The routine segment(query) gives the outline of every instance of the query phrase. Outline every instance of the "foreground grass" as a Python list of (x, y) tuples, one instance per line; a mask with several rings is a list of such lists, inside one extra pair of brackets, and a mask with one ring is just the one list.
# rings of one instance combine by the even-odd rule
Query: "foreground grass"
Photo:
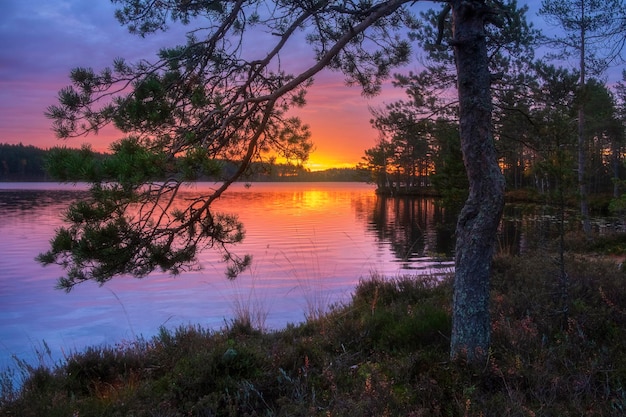
[(432, 278), (403, 278), (388, 280), (377, 277), (361, 282), (349, 304), (335, 307), (325, 316), (275, 332), (257, 332), (248, 323), (235, 322), (227, 329), (215, 333), (195, 326), (164, 331), (151, 340), (141, 340), (109, 348), (95, 347), (73, 355), (55, 368), (30, 368), (20, 392), (12, 390), (5, 376), (0, 404), (0, 414), (7, 416), (464, 416), (617, 416), (626, 414), (626, 276), (615, 264), (580, 256), (567, 258), (568, 292), (564, 294), (557, 262), (543, 254), (495, 259), (492, 300), (493, 347), (488, 360), (479, 368), (468, 367), (462, 360), (450, 361), (448, 355), (450, 324), (451, 282), (438, 283)]

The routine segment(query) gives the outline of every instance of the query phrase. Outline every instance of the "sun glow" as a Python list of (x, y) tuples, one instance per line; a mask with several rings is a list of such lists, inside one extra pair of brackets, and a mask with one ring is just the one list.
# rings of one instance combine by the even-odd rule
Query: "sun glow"
[(356, 166), (356, 162), (348, 162), (342, 161), (335, 156), (328, 156), (316, 155), (314, 153), (304, 165), (307, 169), (313, 172), (339, 168), (353, 168)]
[[(348, 161), (339, 154), (335, 155), (336, 154), (327, 155), (316, 153), (312, 153), (307, 161), (302, 164), (304, 168), (312, 172), (330, 170), (328, 169), (347, 168), (354, 168), (358, 162)], [(283, 158), (277, 156), (273, 163), (280, 164), (286, 164), (290, 162)], [(357, 159), (353, 157), (347, 156), (351, 159)]]

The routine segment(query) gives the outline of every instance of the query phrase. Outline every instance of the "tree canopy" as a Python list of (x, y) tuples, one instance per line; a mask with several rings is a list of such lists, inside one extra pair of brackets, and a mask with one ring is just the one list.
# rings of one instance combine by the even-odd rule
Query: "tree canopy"
[[(306, 92), (312, 85), (314, 76), (326, 68), (344, 73), (348, 85), (360, 85), (365, 96), (376, 94), (393, 68), (411, 59), (412, 33), (425, 33), (423, 46), (440, 54), (441, 75), (455, 74), (433, 81), (455, 89), (460, 145), (468, 180), (468, 197), (457, 224), (455, 286), (451, 356), (465, 355), (472, 361), (481, 360), (488, 352), (490, 334), (489, 311), (489, 279), (496, 234), (503, 206), (504, 182), (494, 145), (492, 86), (499, 75), (492, 73), (493, 52), (520, 44), (506, 39), (525, 25), (515, 18), (516, 2), (493, 0), (445, 0), (426, 2), (411, 0), (318, 1), (216, 0), (181, 1), (113, 0), (119, 7), (116, 18), (133, 33), (143, 37), (174, 24), (189, 25), (187, 44), (160, 49), (157, 60), (132, 63), (117, 58), (112, 67), (97, 71), (90, 68), (75, 68), (70, 75), (72, 85), (60, 91), (58, 104), (49, 107), (47, 112), (59, 137), (66, 138), (97, 132), (105, 125), (113, 124), (126, 135), (112, 146), (112, 155), (104, 160), (94, 159), (86, 148), (80, 159), (59, 149), (52, 160), (51, 169), (67, 180), (87, 180), (92, 184), (90, 199), (73, 203), (65, 215), (68, 226), (58, 230), (49, 250), (38, 258), (43, 264), (56, 263), (64, 267), (67, 273), (59, 285), (67, 290), (87, 279), (102, 283), (120, 274), (142, 277), (159, 268), (174, 274), (196, 267), (198, 250), (216, 246), (230, 264), (226, 275), (234, 278), (252, 259), (231, 254), (229, 246), (242, 240), (245, 231), (236, 218), (213, 212), (211, 204), (235, 181), (246, 175), (253, 161), (281, 156), (287, 159), (305, 160), (311, 148), (309, 128), (289, 111), (306, 103)], [(236, 161), (238, 169), (223, 177), (212, 193), (178, 205), (176, 198), (183, 184), (203, 172), (217, 174), (216, 163), (221, 160)], [(310, 60), (290, 60), (288, 56), (302, 50), (305, 42), (310, 52)], [(436, 12), (418, 16), (418, 5), (433, 4), (440, 8)], [(494, 65), (509, 73), (508, 61), (504, 54)], [(152, 180), (157, 171), (165, 180)]]
[[(112, 155), (102, 161), (91, 157), (87, 149), (80, 159), (60, 149), (51, 159), (51, 171), (64, 180), (85, 180), (92, 183), (91, 200), (73, 204), (66, 217), (69, 226), (58, 232), (49, 251), (38, 258), (44, 263), (59, 263), (67, 269), (67, 276), (59, 282), (65, 290), (80, 282), (92, 279), (102, 283), (119, 274), (131, 274), (141, 278), (157, 268), (176, 274), (195, 266), (197, 252), (208, 246), (220, 248), (230, 265), (227, 274), (233, 277), (250, 263), (250, 258), (234, 256), (226, 247), (243, 239), (243, 228), (234, 217), (214, 214), (210, 206), (230, 184), (245, 175), (254, 161), (277, 156), (303, 162), (312, 148), (308, 126), (289, 114), (288, 110), (305, 104), (305, 94), (315, 74), (327, 67), (345, 72), (349, 84), (361, 84), (364, 94), (375, 94), (392, 67), (408, 60), (410, 44), (401, 38), (400, 29), (414, 22), (403, 1), (369, 2), (300, 2), (235, 1), (162, 2), (118, 0), (117, 19), (133, 33), (143, 37), (174, 24), (196, 25), (188, 31), (187, 44), (161, 49), (155, 62), (115, 60), (112, 67), (97, 71), (90, 68), (74, 68), (69, 76), (73, 84), (59, 92), (59, 102), (46, 110), (60, 139), (98, 132), (104, 125), (113, 124), (127, 136), (112, 145)], [(236, 161), (238, 169), (223, 177), (215, 192), (191, 202), (185, 207), (173, 207), (182, 184), (204, 174), (217, 175), (219, 160)], [(305, 40), (313, 53), (310, 67), (286, 71), (283, 57)], [(153, 182), (155, 172), (164, 181)], [(258, 36), (268, 38), (259, 46)]]
[(579, 99), (576, 104), (578, 109), (578, 163), (577, 167), (581, 214), (583, 218), (584, 229), (588, 234), (591, 228), (589, 218), (587, 164), (587, 142), (585, 112), (586, 101), (587, 73), (600, 77), (610, 65), (621, 58), (622, 51), (626, 43), (626, 7), (622, 0), (543, 0), (540, 13), (547, 17), (548, 21), (557, 26), (565, 33), (561, 36), (552, 37), (548, 40), (560, 50), (558, 56), (564, 58), (575, 57), (578, 62), (577, 68), (579, 72)]

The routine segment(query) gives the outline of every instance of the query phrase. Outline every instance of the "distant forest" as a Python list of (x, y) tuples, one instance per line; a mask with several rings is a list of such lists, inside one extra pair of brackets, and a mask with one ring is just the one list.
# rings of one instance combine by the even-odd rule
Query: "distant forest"
[(45, 159), (48, 151), (33, 146), (20, 144), (18, 145), (4, 144), (0, 144), (0, 181), (44, 181), (49, 179), (45, 171)]
[[(55, 181), (46, 172), (46, 160), (50, 150), (27, 145), (0, 144), (0, 181)], [(365, 182), (370, 178), (370, 174), (361, 170), (349, 168), (336, 168), (312, 172), (302, 167), (283, 164), (253, 164), (250, 170), (250, 174), (243, 179), (247, 181), (298, 181), (302, 182), (311, 181), (345, 182), (352, 181)], [(223, 170), (227, 171), (231, 168), (231, 164), (225, 162)], [(208, 181), (216, 178), (204, 178)], [(235, 169), (233, 164), (232, 169)]]

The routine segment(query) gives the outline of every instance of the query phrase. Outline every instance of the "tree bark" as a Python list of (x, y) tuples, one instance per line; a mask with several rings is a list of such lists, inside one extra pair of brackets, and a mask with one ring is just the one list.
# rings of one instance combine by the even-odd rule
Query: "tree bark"
[(469, 183), (469, 196), (458, 218), (455, 260), (455, 275), (453, 305), (453, 320), (450, 352), (451, 358), (466, 357), (469, 363), (479, 363), (489, 351), (491, 328), (489, 309), (491, 264), (494, 251), (497, 230), (502, 213), (504, 201), (504, 178), (499, 168), (493, 139), (492, 124), (491, 78), (488, 65), (485, 25), (492, 12), (482, 0), (464, 1), (452, 1), (453, 39), (458, 78), (459, 112), (461, 146)]

